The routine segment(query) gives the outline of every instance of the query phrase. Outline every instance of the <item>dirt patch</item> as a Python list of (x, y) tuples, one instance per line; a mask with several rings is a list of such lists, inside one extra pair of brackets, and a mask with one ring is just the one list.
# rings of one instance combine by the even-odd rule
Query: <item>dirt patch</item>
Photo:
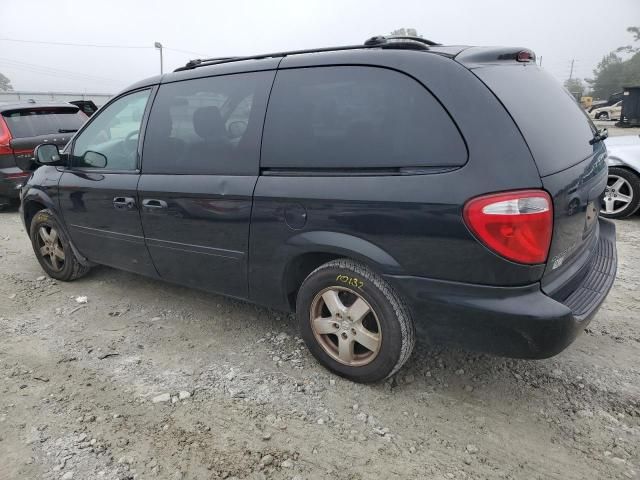
[(314, 361), (298, 337), (292, 316), (103, 267), (74, 283), (60, 283), (44, 277), (15, 211), (0, 213), (0, 479), (91, 479), (330, 478), (341, 479), (387, 478), (556, 478), (561, 480), (592, 478), (640, 478), (640, 218), (618, 222), (619, 273), (614, 289), (586, 333), (561, 355), (544, 361), (519, 361), (486, 356), (419, 343), (410, 361), (394, 379), (378, 385), (357, 385), (331, 375)]

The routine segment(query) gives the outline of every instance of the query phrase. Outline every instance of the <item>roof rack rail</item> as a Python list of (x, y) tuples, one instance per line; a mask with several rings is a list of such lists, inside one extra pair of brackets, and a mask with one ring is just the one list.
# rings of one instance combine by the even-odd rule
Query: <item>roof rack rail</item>
[(189, 61), (185, 66), (185, 67), (194, 68), (200, 65), (201, 63), (206, 62), (229, 61), (240, 57), (233, 57), (219, 57), (215, 58), (199, 59), (194, 59)]
[(185, 66), (175, 69), (174, 72), (189, 70), (200, 67), (245, 60), (256, 60), (268, 58), (276, 58), (299, 54), (339, 51), (374, 48), (407, 49), (417, 49), (426, 50), (430, 46), (441, 45), (431, 41), (420, 37), (404, 36), (378, 36), (369, 38), (364, 44), (332, 47), (287, 51), (249, 56), (221, 57), (190, 60)]
[(360, 45), (354, 45), (352, 46), (330, 47), (302, 50), (288, 51), (262, 54), (250, 56), (224, 57), (192, 60), (183, 67), (179, 67), (173, 71), (176, 72), (193, 69), (200, 67), (245, 60), (258, 60), (268, 58), (275, 58), (284, 57), (288, 55), (334, 51), (368, 48), (371, 47)]

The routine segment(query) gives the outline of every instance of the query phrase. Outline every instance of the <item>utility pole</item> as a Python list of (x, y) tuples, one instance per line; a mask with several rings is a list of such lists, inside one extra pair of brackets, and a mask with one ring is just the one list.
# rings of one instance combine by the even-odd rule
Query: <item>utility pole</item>
[(573, 59), (572, 58), (571, 65), (569, 80), (573, 79), (572, 78), (574, 68), (574, 64), (575, 60)]
[(540, 56), (540, 60), (539, 64), (540, 68), (542, 65), (542, 56)]
[(160, 59), (160, 73), (163, 74), (163, 47), (161, 43), (159, 42), (155, 42), (154, 45), (155, 48), (159, 49)]

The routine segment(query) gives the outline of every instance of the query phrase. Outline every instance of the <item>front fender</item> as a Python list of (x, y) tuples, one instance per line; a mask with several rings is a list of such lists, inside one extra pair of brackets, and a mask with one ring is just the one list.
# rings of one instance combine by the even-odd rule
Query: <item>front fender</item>
[[(32, 216), (34, 211), (43, 209), (49, 209), (69, 240), (70, 245), (80, 264), (91, 267), (92, 263), (78, 251), (72, 240), (63, 218), (59, 213), (58, 208), (58, 203), (56, 199), (58, 181), (62, 173), (51, 167), (42, 167), (34, 172), (21, 192), (20, 215), (23, 224), (28, 235), (30, 235), (29, 217)], [(54, 172), (59, 173), (56, 176)]]
[(52, 209), (56, 209), (57, 205), (56, 204), (49, 194), (49, 193), (42, 189), (37, 187), (26, 185), (28, 186), (23, 187), (22, 200), (22, 207), (29, 202), (36, 202), (41, 204), (47, 208)]
[(613, 167), (619, 167), (628, 168), (636, 172), (636, 173), (640, 173), (640, 159), (625, 159), (621, 157), (609, 155), (607, 158), (607, 162), (608, 166)]

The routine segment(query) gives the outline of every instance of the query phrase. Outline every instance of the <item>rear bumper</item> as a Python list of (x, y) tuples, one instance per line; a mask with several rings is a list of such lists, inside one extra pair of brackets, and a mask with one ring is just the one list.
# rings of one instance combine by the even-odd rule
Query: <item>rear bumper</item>
[(14, 178), (12, 177), (7, 177), (7, 174), (14, 174), (23, 172), (17, 168), (7, 168), (5, 169), (0, 169), (0, 198), (5, 198), (15, 199), (19, 198), (20, 188), (22, 184), (26, 182), (28, 176)]
[(419, 332), (423, 331), (433, 342), (451, 344), (478, 351), (516, 358), (547, 358), (564, 350), (588, 324), (606, 297), (614, 282), (617, 266), (617, 257), (615, 243), (615, 225), (611, 222), (600, 219), (600, 234), (596, 251), (591, 258), (589, 267), (581, 282), (562, 300), (553, 299), (543, 292), (539, 283), (518, 287), (502, 287), (439, 281), (417, 277), (399, 276), (390, 275), (386, 277), (407, 299)]

